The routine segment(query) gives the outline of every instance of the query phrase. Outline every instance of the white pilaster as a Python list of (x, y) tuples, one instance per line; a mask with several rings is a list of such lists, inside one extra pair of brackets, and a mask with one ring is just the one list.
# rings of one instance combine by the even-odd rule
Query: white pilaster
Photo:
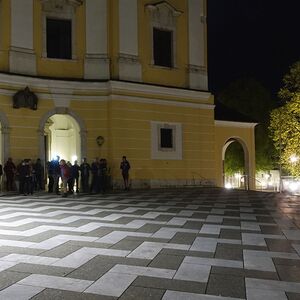
[(191, 89), (207, 90), (208, 88), (207, 72), (206, 53), (207, 46), (206, 43), (206, 0), (189, 0), (188, 4), (189, 28), (189, 65), (188, 69), (190, 86)]
[(142, 81), (141, 66), (138, 57), (138, 5), (137, 0), (119, 0), (119, 62), (119, 79), (123, 80), (136, 81)]
[(110, 76), (109, 71), (108, 46), (107, 25), (107, 0), (86, 0), (86, 45), (85, 68), (85, 75), (84, 75), (86, 79), (109, 79)]
[(23, 74), (36, 75), (36, 58), (33, 47), (33, 0), (11, 0), (11, 35), (10, 58), (10, 72)]

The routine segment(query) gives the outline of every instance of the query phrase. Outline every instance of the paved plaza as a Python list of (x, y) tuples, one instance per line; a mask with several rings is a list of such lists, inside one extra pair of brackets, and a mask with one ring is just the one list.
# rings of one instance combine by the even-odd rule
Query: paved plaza
[(187, 188), (175, 190), (160, 190), (120, 192), (103, 195), (61, 197), (44, 193), (27, 197), (16, 195), (3, 195), (0, 200), (0, 299), (66, 299), (141, 300), (145, 299), (158, 300), (227, 300), (231, 299), (266, 300), (300, 299), (300, 197), (269, 193), (240, 191), (206, 188)]

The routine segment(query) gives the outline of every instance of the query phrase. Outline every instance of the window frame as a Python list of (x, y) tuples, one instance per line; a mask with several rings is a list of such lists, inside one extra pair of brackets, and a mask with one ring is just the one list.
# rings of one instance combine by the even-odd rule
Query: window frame
[[(58, 9), (51, 8), (51, 4), (47, 4), (47, 0), (42, 10), (42, 27), (43, 25), (42, 32), (42, 58), (50, 60), (57, 60), (62, 61), (60, 60), (71, 61), (77, 59), (76, 52), (76, 8), (70, 4), (65, 4)], [(47, 57), (47, 18), (51, 19), (66, 20), (71, 20), (71, 59), (51, 58)]]
[[(182, 123), (159, 122), (155, 121), (151, 121), (151, 159), (172, 160), (182, 160), (182, 145), (183, 141), (182, 136)], [(172, 129), (172, 147), (161, 147), (161, 129)]]

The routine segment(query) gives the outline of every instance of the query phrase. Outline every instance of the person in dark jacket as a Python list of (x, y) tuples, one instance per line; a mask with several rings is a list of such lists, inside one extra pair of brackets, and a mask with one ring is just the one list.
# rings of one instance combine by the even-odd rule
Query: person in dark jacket
[(35, 177), (34, 184), (34, 189), (38, 191), (40, 190), (44, 190), (45, 189), (44, 182), (44, 169), (40, 158), (38, 158), (33, 166), (33, 172)]
[(99, 191), (99, 185), (100, 167), (100, 163), (99, 158), (95, 158), (95, 159), (91, 166), (92, 180), (90, 190), (91, 193), (98, 193)]
[(124, 186), (125, 190), (129, 190), (129, 176), (130, 164), (125, 155), (124, 157), (123, 155), (122, 160), (120, 166), (121, 171), (124, 182)]
[(10, 156), (5, 164), (4, 169), (4, 170), (6, 177), (6, 187), (7, 191), (12, 191), (14, 190), (15, 182), (16, 167), (11, 157)]
[(83, 158), (82, 163), (80, 166), (81, 185), (82, 192), (87, 193), (89, 192), (89, 180), (90, 170), (91, 168), (89, 164), (88, 163), (86, 158)]

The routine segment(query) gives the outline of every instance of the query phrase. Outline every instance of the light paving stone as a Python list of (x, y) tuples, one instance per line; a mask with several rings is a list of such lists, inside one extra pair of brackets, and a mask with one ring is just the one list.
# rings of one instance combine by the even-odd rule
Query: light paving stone
[(231, 244), (235, 244), (240, 245), (242, 241), (230, 239), (223, 239), (204, 237), (197, 237), (192, 245), (190, 249), (190, 251), (196, 251), (211, 252), (215, 252), (218, 243)]
[(124, 231), (114, 231), (94, 241), (97, 242), (102, 243), (115, 244), (119, 242), (125, 238), (130, 236), (131, 237), (149, 237), (152, 235), (149, 233), (134, 232)]
[(176, 235), (176, 233), (182, 232), (180, 233), (199, 233), (199, 230), (191, 229), (175, 228), (171, 228), (163, 227), (161, 228), (150, 237), (154, 238), (158, 238), (171, 239)]
[(59, 260), (52, 264), (53, 266), (57, 266), (73, 268), (77, 268), (84, 264), (93, 258), (98, 255), (113, 256), (118, 256), (123, 257), (127, 256), (130, 252), (131, 251), (120, 250), (110, 249), (96, 248), (92, 248), (84, 247), (63, 258)]
[(120, 297), (124, 292), (131, 284), (135, 279), (136, 279), (137, 275), (127, 274), (123, 274), (125, 273), (120, 274), (112, 272), (108, 272), (84, 291), (86, 292), (84, 293), (89, 293), (103, 295), (118, 297)]
[(201, 282), (207, 282), (210, 274), (211, 266), (205, 265), (199, 265), (187, 263), (182, 263), (179, 268), (174, 277), (174, 279)]
[(28, 263), (44, 265), (50, 265), (54, 263), (59, 260), (56, 258), (47, 257), (39, 256), (28, 255), (16, 254), (10, 254), (6, 256), (5, 256), (0, 259), (0, 261), (19, 263)]
[(249, 287), (251, 289), (272, 290), (276, 290), (295, 293), (300, 293), (300, 283), (288, 282), (284, 281), (266, 280), (251, 278), (247, 278), (245, 279), (246, 285), (246, 291)]
[(287, 238), (287, 239), (292, 240), (300, 240), (300, 230), (282, 230), (284, 234)]
[(268, 257), (249, 256), (244, 256), (244, 265), (245, 269), (254, 270), (267, 271), (272, 272), (276, 272), (276, 269), (273, 263), (272, 258)]
[(220, 234), (221, 229), (228, 229), (239, 230), (241, 229), (240, 226), (236, 226), (218, 225), (208, 224), (204, 224), (201, 229), (199, 233), (206, 234)]
[(1, 291), (0, 292), (0, 299), (15, 300), (28, 300), (39, 293), (45, 289), (41, 287), (27, 286), (22, 285), (18, 284), (14, 284)]
[(190, 247), (190, 245), (167, 243), (166, 243), (144, 242), (127, 256), (127, 257), (131, 258), (152, 259), (163, 249), (169, 249), (184, 250), (188, 250)]
[(33, 274), (18, 282), (18, 284), (27, 286), (31, 286), (45, 288), (52, 288), (66, 290), (74, 291), (78, 292), (82, 292), (94, 282), (90, 281), (70, 278), (54, 276), (45, 275), (37, 274)]
[(183, 292), (171, 291), (167, 290), (162, 299), (163, 300), (207, 300), (244, 300), (240, 298), (238, 298), (227, 297), (208, 295), (200, 294), (189, 293)]
[(263, 300), (261, 299), (268, 300), (288, 300), (288, 299), (284, 291), (280, 291), (278, 290), (274, 291), (270, 290), (265, 290), (250, 288), (248, 288), (247, 291), (247, 300)]
[(283, 235), (271, 235), (265, 234), (247, 233), (242, 233), (242, 244), (245, 245), (263, 246), (265, 247), (267, 246), (265, 240), (265, 238), (272, 239), (285, 239), (287, 238)]

